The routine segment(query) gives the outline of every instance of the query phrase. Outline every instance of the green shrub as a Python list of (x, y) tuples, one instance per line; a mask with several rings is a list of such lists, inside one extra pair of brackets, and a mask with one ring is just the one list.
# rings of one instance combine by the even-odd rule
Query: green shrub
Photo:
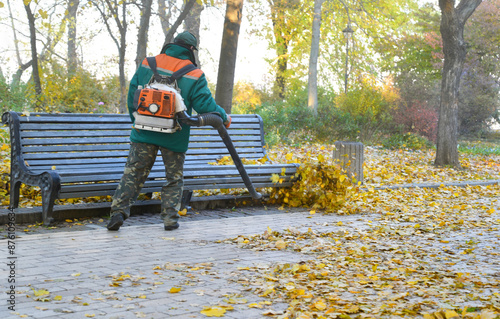
[[(295, 86), (287, 91), (286, 100), (271, 100), (268, 94), (261, 90), (256, 90), (253, 86), (241, 85), (235, 88), (235, 95), (240, 98), (233, 99), (233, 114), (258, 113), (263, 119), (267, 142), (271, 145), (278, 143), (297, 144), (314, 142), (331, 144), (338, 140), (361, 141), (365, 143), (379, 142), (380, 136), (386, 135), (394, 127), (391, 114), (398, 96), (391, 85), (377, 85), (369, 80), (365, 80), (360, 86), (351, 90), (350, 94), (337, 96), (335, 92), (318, 87), (318, 115), (314, 116), (313, 111), (308, 108), (308, 92), (306, 82)], [(250, 100), (256, 102), (260, 100), (260, 104), (250, 102)]]
[(467, 141), (460, 141), (458, 147), (458, 151), (461, 153), (475, 155), (500, 155), (500, 143), (498, 142), (475, 141), (471, 142)]
[(357, 126), (357, 137), (363, 142), (370, 142), (377, 138), (393, 126), (393, 121), (392, 114), (399, 96), (393, 87), (389, 84), (380, 85), (374, 79), (366, 77), (360, 80), (357, 86), (353, 88), (346, 94), (339, 95), (335, 101), (336, 106), (342, 111), (340, 118), (343, 122), (347, 123), (349, 128), (348, 131), (352, 138), (352, 127)]
[(25, 98), (26, 86), (27, 85), (23, 84), (13, 86), (7, 83), (4, 77), (0, 76), (0, 115), (7, 111), (15, 111), (19, 112), (24, 110), (27, 106), (27, 102)]
[(386, 139), (382, 143), (383, 147), (390, 149), (409, 149), (413, 150), (428, 149), (433, 147), (433, 144), (425, 137), (412, 133), (407, 133), (405, 134), (395, 134)]

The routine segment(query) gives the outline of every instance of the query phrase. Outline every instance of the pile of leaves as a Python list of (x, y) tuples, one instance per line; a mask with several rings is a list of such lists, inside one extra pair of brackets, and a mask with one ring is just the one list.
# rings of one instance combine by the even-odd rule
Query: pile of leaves
[[(300, 164), (297, 170), (294, 184), (290, 187), (284, 187), (270, 188), (262, 191), (269, 194), (269, 203), (290, 207), (309, 207), (328, 212), (334, 212), (341, 208), (350, 197), (359, 190), (355, 181), (348, 177), (339, 164), (334, 161), (331, 155), (334, 149), (328, 149), (324, 146), (308, 146), (300, 148), (289, 148), (284, 146), (270, 151), (265, 157), (257, 160), (242, 159), (243, 165), (261, 165), (269, 162), (280, 163), (293, 163)], [(229, 194), (246, 192), (242, 189), (234, 190), (220, 190), (198, 191), (196, 195)], [(283, 168), (282, 174), (272, 174), (271, 181), (275, 184), (282, 184), (285, 173)], [(234, 164), (230, 156), (226, 156), (211, 165), (229, 165)]]
[[(281, 188), (272, 188), (270, 191), (270, 203), (273, 204), (285, 205), (291, 207), (306, 207), (327, 212), (335, 212), (345, 205), (351, 196), (359, 191), (356, 181), (347, 176), (346, 172), (342, 170), (341, 166), (335, 162), (331, 155), (332, 150), (328, 150), (323, 146), (309, 148), (305, 150), (294, 149), (283, 155), (285, 161), (281, 158), (279, 162), (294, 163), (300, 164), (296, 174), (297, 180), (291, 187)], [(281, 178), (275, 174), (273, 182), (277, 183), (281, 183)], [(273, 157), (278, 158), (281, 154), (275, 152)]]

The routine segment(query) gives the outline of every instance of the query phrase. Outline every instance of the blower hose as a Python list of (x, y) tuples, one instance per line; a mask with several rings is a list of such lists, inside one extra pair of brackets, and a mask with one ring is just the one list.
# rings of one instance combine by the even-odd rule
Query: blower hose
[(215, 128), (218, 132), (223, 141), (227, 148), (232, 158), (234, 163), (240, 174), (252, 198), (257, 199), (261, 199), (262, 195), (256, 191), (249, 177), (237, 152), (223, 123), (222, 119), (218, 113), (206, 113), (195, 116), (189, 116), (186, 112), (178, 113), (178, 117), (179, 121), (191, 126), (202, 126), (209, 125)]

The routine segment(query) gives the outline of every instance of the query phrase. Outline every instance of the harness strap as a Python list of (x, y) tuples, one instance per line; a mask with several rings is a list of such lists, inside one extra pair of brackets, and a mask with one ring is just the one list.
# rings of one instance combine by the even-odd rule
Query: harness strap
[[(170, 77), (166, 78), (167, 84), (171, 84), (186, 74), (198, 68), (196, 66), (192, 64), (188, 64), (180, 69), (173, 73)], [(154, 57), (147, 57), (147, 60), (150, 67), (154, 74), (155, 81), (157, 82), (161, 82), (162, 78), (162, 76), (158, 73), (157, 68), (156, 58)]]

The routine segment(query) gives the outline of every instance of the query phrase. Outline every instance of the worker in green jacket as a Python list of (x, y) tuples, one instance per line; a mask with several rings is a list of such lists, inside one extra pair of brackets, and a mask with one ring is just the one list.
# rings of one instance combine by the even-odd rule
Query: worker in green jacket
[[(133, 128), (130, 137), (131, 142), (129, 154), (123, 175), (114, 195), (111, 207), (111, 218), (107, 226), (108, 230), (118, 230), (123, 223), (130, 215), (130, 208), (136, 200), (160, 150), (165, 168), (166, 181), (161, 190), (161, 217), (164, 223), (164, 230), (173, 230), (179, 227), (178, 221), (183, 189), (183, 166), (186, 152), (188, 148), (190, 129), (189, 125), (181, 124), (182, 129), (173, 133), (164, 133)], [(187, 109), (187, 113), (191, 116), (193, 108), (198, 114), (213, 112), (219, 113), (228, 128), (230, 124), (230, 116), (225, 113), (224, 109), (217, 105), (207, 85), (207, 81), (203, 71), (197, 68), (177, 80), (177, 84)], [(197, 38), (189, 32), (182, 32), (176, 36), (173, 43), (168, 44), (163, 47), (160, 54), (156, 56), (157, 70), (161, 75), (170, 76), (176, 71), (189, 64), (196, 64), (193, 50), (197, 50)], [(148, 62), (145, 58), (130, 82), (127, 104), (130, 116), (133, 123), (136, 110), (134, 103), (134, 95), (138, 87), (148, 84), (153, 76), (153, 72), (149, 66)]]

